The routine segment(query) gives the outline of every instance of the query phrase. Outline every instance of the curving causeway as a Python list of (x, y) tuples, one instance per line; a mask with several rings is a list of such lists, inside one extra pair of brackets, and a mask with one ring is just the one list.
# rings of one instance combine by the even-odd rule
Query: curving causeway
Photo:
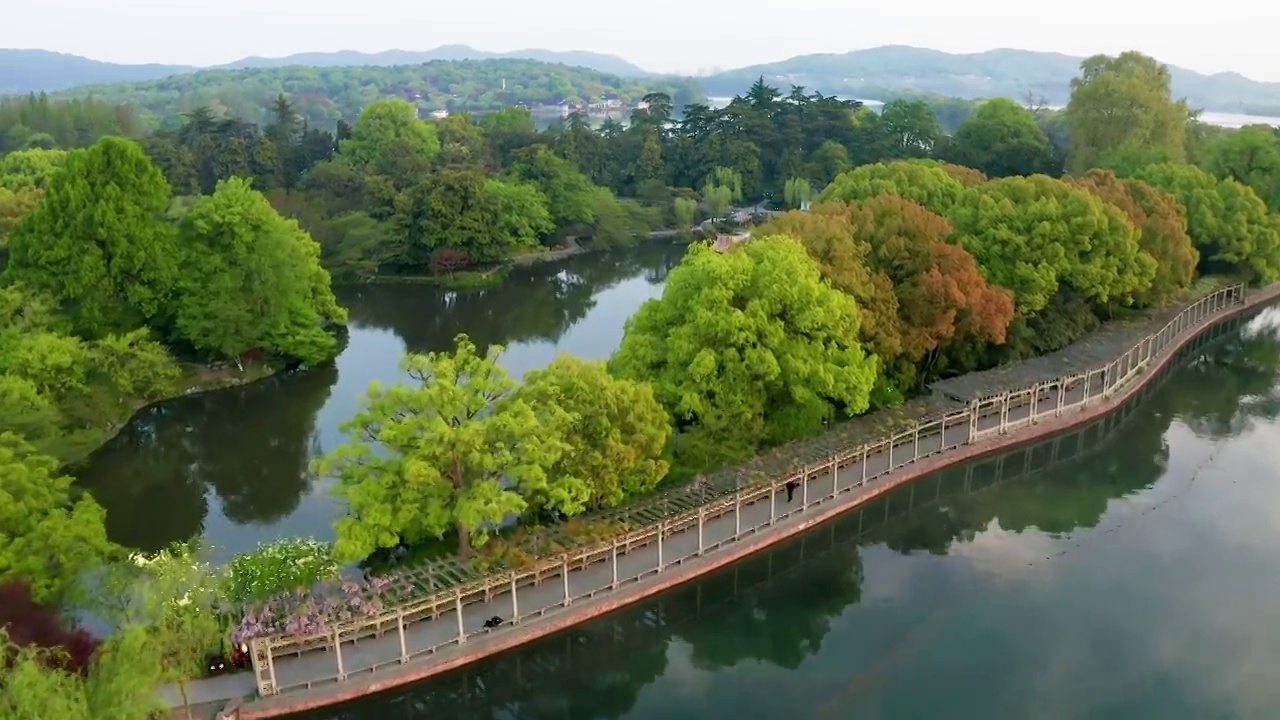
[[(487, 576), (391, 609), (376, 617), (338, 625), (322, 636), (260, 638), (252, 641), (253, 672), (192, 681), (187, 690), (193, 704), (227, 703), (220, 716), (238, 720), (275, 717), (341, 702), (436, 675), (555, 632), (671, 588), (815, 526), (909, 481), (947, 466), (1081, 424), (1112, 411), (1153, 380), (1183, 350), (1215, 339), (1225, 320), (1280, 297), (1280, 284), (1254, 291), (1235, 284), (1187, 305), (1104, 365), (1003, 392), (943, 403), (942, 410), (882, 439), (856, 446), (777, 476), (731, 488), (693, 486), (670, 498), (671, 508), (655, 522), (598, 546), (537, 560), (529, 569)], [(484, 628), (485, 621), (495, 615), (505, 621), (497, 629)]]

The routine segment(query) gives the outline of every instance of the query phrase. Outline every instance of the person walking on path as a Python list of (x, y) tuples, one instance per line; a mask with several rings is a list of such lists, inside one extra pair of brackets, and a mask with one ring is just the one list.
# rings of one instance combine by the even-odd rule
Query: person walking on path
[(786, 483), (787, 501), (789, 504), (792, 501), (795, 491), (799, 484), (798, 481), (792, 480)]

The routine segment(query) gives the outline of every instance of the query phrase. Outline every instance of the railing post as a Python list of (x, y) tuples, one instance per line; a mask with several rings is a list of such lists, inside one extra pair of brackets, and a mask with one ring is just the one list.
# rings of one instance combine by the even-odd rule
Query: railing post
[(700, 506), (698, 511), (697, 528), (698, 547), (697, 552), (700, 557), (704, 553), (704, 522), (705, 506)]
[(734, 515), (735, 525), (734, 538), (736, 539), (740, 537), (741, 533), (741, 490), (739, 489), (735, 494), (735, 502)]
[(940, 428), (939, 432), (940, 436), (939, 448), (939, 452), (946, 450), (946, 424), (948, 415), (944, 412), (943, 416), (940, 422)]
[(865, 485), (868, 475), (868, 447), (864, 444), (861, 451), (861, 478), (859, 486)]
[(567, 607), (571, 605), (572, 600), (570, 588), (568, 553), (563, 556), (561, 572), (563, 588), (563, 606)]
[(809, 475), (808, 466), (806, 465), (802, 469), (803, 475), (801, 488), (802, 492), (802, 510), (807, 509), (808, 503), (808, 485)]
[(974, 442), (978, 436), (979, 426), (979, 420), (981, 413), (981, 402), (976, 400), (970, 404), (970, 416), (969, 421), (970, 427), (969, 442)]
[(770, 485), (770, 514), (768, 523), (771, 527), (775, 523), (776, 513), (776, 505), (777, 485), (772, 483)]
[(919, 424), (916, 424), (913, 433), (913, 462), (919, 459)]
[(616, 590), (619, 584), (618, 575), (618, 564), (617, 559), (618, 551), (616, 539), (612, 544), (611, 561), (611, 589)]
[(1084, 381), (1084, 390), (1081, 404), (1086, 405), (1090, 397), (1090, 390), (1091, 378), (1093, 374), (1093, 370), (1091, 369), (1086, 371)]
[(398, 636), (400, 648), (400, 659), (401, 665), (409, 661), (405, 631), (404, 616), (403, 609), (397, 613)]
[(455, 590), (455, 608), (458, 633), (458, 642), (461, 644), (466, 642), (466, 635), (464, 626), (461, 597), (461, 589)]
[(1037, 417), (1037, 410), (1040, 385), (1038, 382), (1033, 385), (1029, 413), (1029, 425), (1034, 424)]
[(660, 521), (657, 530), (657, 571), (661, 572), (664, 566), (663, 551), (663, 538), (665, 527), (665, 521)]
[(512, 606), (512, 624), (517, 624), (519, 617), (519, 610), (517, 592), (517, 585), (516, 572), (512, 570), (510, 582), (510, 590)]
[(340, 643), (340, 634), (338, 629), (334, 628), (332, 632), (332, 638), (334, 645), (334, 652), (337, 668), (338, 681), (344, 681), (346, 678), (343, 662)]
[(1058, 394), (1057, 405), (1055, 409), (1055, 417), (1060, 417), (1064, 409), (1065, 404), (1066, 380), (1064, 379), (1059, 379), (1058, 384)]
[(832, 486), (833, 490), (832, 495), (833, 499), (838, 495), (839, 489), (838, 480), (839, 466), (839, 460), (838, 456), (832, 455)]
[(1009, 393), (1002, 394), (999, 415), (999, 434), (1003, 435), (1007, 433), (1007, 429), (1011, 398)]

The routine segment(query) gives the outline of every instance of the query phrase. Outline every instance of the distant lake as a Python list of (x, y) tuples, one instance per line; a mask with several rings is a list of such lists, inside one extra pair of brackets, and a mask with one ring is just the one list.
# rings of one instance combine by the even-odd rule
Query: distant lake
[[(1274, 126), (1280, 126), (1280, 117), (1221, 112), (1203, 111), (1200, 117), (1201, 121), (1212, 125), (1229, 128), (1239, 128), (1247, 125), (1258, 124), (1264, 124)], [(732, 98), (726, 97), (708, 97), (708, 104), (713, 108), (721, 108), (727, 106)], [(878, 109), (884, 105), (882, 101), (868, 100), (859, 100), (864, 104), (869, 107)], [(1063, 109), (1060, 107), (1052, 107), (1051, 109)]]

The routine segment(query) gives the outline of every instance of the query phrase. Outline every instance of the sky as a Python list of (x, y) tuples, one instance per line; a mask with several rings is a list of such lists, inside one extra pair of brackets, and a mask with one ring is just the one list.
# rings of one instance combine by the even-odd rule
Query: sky
[(578, 49), (616, 54), (651, 71), (692, 73), (713, 68), (728, 69), (805, 54), (902, 44), (968, 53), (1004, 47), (1087, 55), (1137, 49), (1168, 63), (1207, 73), (1232, 70), (1258, 80), (1280, 81), (1280, 53), (1274, 49), (1274, 28), (1280, 25), (1280, 3), (1263, 0), (1218, 0), (1210, 4), (1179, 0), (1073, 0), (1063, 3), (1030, 3), (1025, 0), (921, 0), (886, 3), (828, 0), (787, 3), (741, 0), (736, 3), (678, 0), (613, 3), (596, 0), (483, 0), (476, 2), (393, 0), (47, 0), (9, 3), (0, 26), (0, 47), (48, 49), (114, 62), (215, 65), (252, 55), (275, 57), (301, 52), (351, 49), (370, 53), (388, 49), (425, 50), (444, 44), (466, 44), (487, 51), (507, 51), (532, 47), (560, 50)]

